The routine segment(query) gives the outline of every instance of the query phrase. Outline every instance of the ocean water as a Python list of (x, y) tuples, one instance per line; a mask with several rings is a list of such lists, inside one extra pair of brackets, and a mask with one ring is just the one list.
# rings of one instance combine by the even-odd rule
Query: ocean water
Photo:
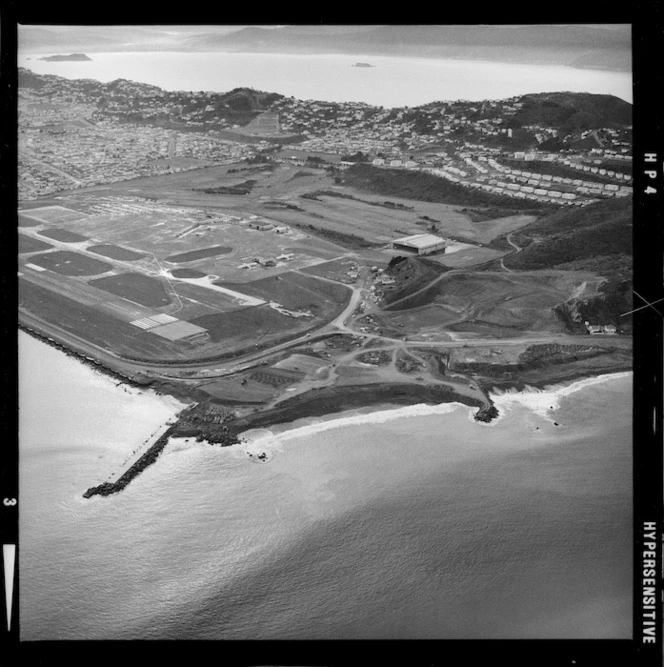
[[(94, 53), (90, 62), (50, 62), (38, 60), (42, 55), (29, 54), (19, 49), (18, 64), (40, 74), (53, 74), (69, 78), (90, 78), (106, 82), (121, 78), (152, 84), (170, 90), (225, 92), (237, 87), (249, 87), (303, 99), (337, 102), (353, 101), (388, 107), (415, 106), (437, 101), (500, 99), (528, 93), (566, 91), (611, 94), (632, 102), (632, 75), (628, 72), (580, 69), (553, 65), (531, 65), (467, 60), (335, 55), (300, 55), (282, 54), (149, 52), (133, 53)], [(374, 64), (372, 68), (352, 68), (358, 60)]]
[[(181, 405), (171, 399), (124, 387), (35, 340), (20, 333), (21, 429), (20, 456), (20, 618), (22, 639), (501, 638), (626, 638), (631, 637), (632, 589), (631, 373), (608, 376), (546, 391), (497, 395), (500, 418), (490, 425), (473, 422), (471, 409), (463, 405), (413, 406), (375, 412), (356, 411), (322, 420), (300, 420), (292, 428), (249, 431), (243, 444), (222, 449), (182, 438), (171, 442), (158, 460), (118, 495), (84, 500), (81, 493), (105, 478), (157, 425), (157, 415), (170, 417)], [(85, 388), (85, 417), (54, 407), (53, 400), (73, 409)]]

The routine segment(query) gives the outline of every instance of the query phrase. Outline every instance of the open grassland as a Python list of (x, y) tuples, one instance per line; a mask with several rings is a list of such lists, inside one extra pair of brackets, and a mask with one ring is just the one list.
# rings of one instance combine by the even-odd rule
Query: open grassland
[(18, 253), (20, 254), (37, 252), (47, 250), (53, 248), (54, 246), (35, 238), (19, 233), (18, 236)]
[(90, 281), (90, 285), (120, 297), (145, 306), (157, 308), (169, 305), (172, 300), (161, 281), (138, 273), (123, 273), (125, 274), (114, 275)]
[(255, 403), (260, 404), (267, 403), (275, 397), (278, 391), (276, 387), (258, 381), (242, 375), (223, 378), (200, 387), (210, 396), (220, 402), (231, 405), (238, 404), (251, 404)]
[(180, 269), (175, 269), (170, 272), (172, 276), (179, 278), (192, 279), (203, 278), (207, 275), (203, 272), (199, 271), (195, 269), (187, 268)]
[(60, 228), (51, 228), (37, 232), (41, 235), (59, 241), (67, 243), (79, 243), (88, 240), (88, 237)]
[(295, 272), (287, 272), (274, 277), (259, 279), (250, 283), (236, 284), (219, 281), (218, 285), (269, 301), (276, 301), (287, 309), (298, 310), (305, 310), (325, 318), (331, 317), (333, 313), (340, 312), (347, 303), (351, 293), (350, 288), (321, 280)]
[(41, 226), (42, 222), (27, 216), (23, 213), (18, 213), (18, 227), (32, 227)]
[(394, 310), (386, 311), (381, 317), (392, 325), (400, 326), (406, 334), (439, 330), (445, 331), (474, 333), (497, 337), (518, 335), (526, 331), (537, 331), (564, 332), (564, 325), (554, 312), (555, 307), (587, 288), (590, 274), (552, 271), (523, 274), (455, 272), (444, 274), (432, 285), (395, 304)]
[(86, 214), (79, 211), (56, 205), (57, 206), (38, 206), (34, 208), (30, 208), (22, 209), (19, 213), (19, 220), (32, 220), (37, 221), (37, 224), (42, 223), (64, 223), (76, 221), (86, 217)]
[(173, 255), (163, 258), (167, 261), (174, 263), (183, 263), (205, 258), (215, 257), (231, 253), (233, 249), (227, 246), (210, 246), (212, 247), (203, 248)]
[[(513, 215), (475, 223), (455, 205), (389, 195), (379, 195), (347, 185), (335, 184), (333, 177), (322, 170), (309, 169), (303, 174), (300, 168), (289, 165), (273, 165), (266, 169), (258, 168), (248, 171), (235, 172), (233, 166), (215, 167), (177, 174), (157, 176), (90, 188), (85, 191), (116, 195), (133, 195), (155, 199), (160, 202), (191, 206), (220, 208), (232, 214), (250, 213), (264, 215), (286, 224), (306, 226), (310, 224), (334, 232), (358, 235), (373, 243), (382, 243), (399, 236), (429, 231), (453, 238), (487, 243), (497, 236), (518, 229), (535, 218), (528, 215)], [(233, 186), (248, 179), (255, 182), (247, 195), (207, 194), (203, 191)], [(309, 198), (310, 194), (324, 191), (335, 192), (338, 196), (320, 195), (317, 200)], [(434, 223), (436, 230), (429, 230)]]
[(155, 359), (176, 357), (178, 353), (177, 346), (164, 339), (144, 331), (101, 310), (78, 302), (51, 290), (41, 287), (19, 277), (19, 306), (62, 329), (86, 340), (93, 344), (120, 355), (136, 358)]
[(34, 264), (66, 276), (83, 276), (96, 275), (108, 272), (113, 268), (110, 264), (97, 260), (76, 252), (55, 250), (55, 251), (33, 256), (30, 259), (30, 263)]
[(282, 314), (266, 305), (243, 308), (236, 310), (231, 313), (217, 313), (188, 319), (191, 322), (208, 330), (212, 343), (223, 343), (224, 347), (229, 349), (251, 347), (253, 340), (256, 346), (266, 342), (275, 342), (292, 333), (302, 332), (314, 325), (311, 318), (293, 318)]

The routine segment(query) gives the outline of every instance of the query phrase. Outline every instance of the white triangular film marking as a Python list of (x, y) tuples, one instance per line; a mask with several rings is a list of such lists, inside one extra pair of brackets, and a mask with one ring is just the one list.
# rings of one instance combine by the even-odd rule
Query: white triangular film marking
[(7, 623), (7, 629), (10, 630), (13, 592), (15, 553), (15, 545), (9, 544), (5, 544), (3, 547), (4, 572), (6, 603)]

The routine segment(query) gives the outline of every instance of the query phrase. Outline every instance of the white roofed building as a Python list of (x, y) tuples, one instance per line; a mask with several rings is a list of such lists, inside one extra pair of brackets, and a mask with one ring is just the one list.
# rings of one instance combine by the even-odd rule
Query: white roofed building
[(440, 237), (430, 234), (418, 234), (397, 239), (391, 242), (392, 248), (401, 250), (405, 250), (409, 252), (414, 252), (419, 255), (426, 255), (444, 251), (446, 247), (446, 240)]

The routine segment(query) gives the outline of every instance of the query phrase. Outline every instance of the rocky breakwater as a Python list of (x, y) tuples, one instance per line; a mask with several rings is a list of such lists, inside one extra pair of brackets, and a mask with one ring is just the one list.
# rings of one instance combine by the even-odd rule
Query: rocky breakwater
[(147, 451), (114, 482), (105, 482), (97, 486), (89, 488), (83, 495), (84, 498), (90, 498), (95, 495), (108, 496), (123, 490), (131, 481), (145, 470), (150, 465), (155, 462), (168, 443), (170, 437), (174, 432), (174, 428), (172, 425), (163, 433)]

